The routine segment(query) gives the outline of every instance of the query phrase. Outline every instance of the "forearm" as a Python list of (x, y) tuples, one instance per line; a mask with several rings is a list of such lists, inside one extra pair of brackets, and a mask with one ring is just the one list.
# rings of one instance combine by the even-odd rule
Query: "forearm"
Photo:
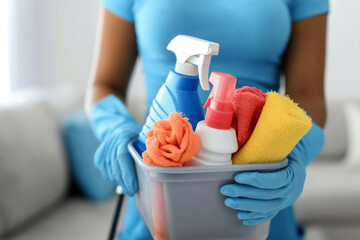
[(314, 96), (303, 94), (305, 95), (291, 95), (289, 94), (292, 99), (297, 103), (298, 103), (300, 107), (304, 109), (308, 115), (312, 118), (313, 122), (314, 122), (321, 127), (324, 128), (326, 121), (326, 106), (324, 97), (320, 95), (321, 96)]
[(315, 123), (322, 127), (324, 127), (326, 119), (326, 112), (324, 92), (324, 77), (325, 57), (326, 35), (326, 15), (321, 15), (309, 18), (293, 23), (292, 32), (284, 60), (284, 73), (286, 81), (286, 93), (305, 110)]
[(101, 81), (94, 81), (94, 83), (88, 88), (85, 101), (85, 107), (87, 115), (90, 116), (91, 111), (93, 107), (97, 102), (106, 97), (110, 95), (114, 95), (124, 102), (125, 100), (125, 94), (120, 91), (115, 87), (110, 84), (106, 84)]
[(111, 94), (117, 96), (120, 100), (124, 101), (128, 84), (137, 56), (137, 50), (135, 29), (133, 24), (122, 19), (105, 9), (103, 10), (100, 18), (101, 22), (97, 41), (93, 68), (85, 102), (86, 111), (89, 116), (93, 106), (100, 100)]
[(320, 96), (302, 95), (304, 96), (297, 96), (293, 97), (294, 101), (298, 103), (300, 107), (302, 107), (313, 120), (313, 125), (306, 135), (305, 135), (295, 147), (293, 151), (290, 155), (294, 153), (301, 157), (306, 167), (319, 155), (324, 145), (325, 141), (324, 133), (322, 129), (324, 127), (326, 119), (326, 110), (324, 97)]

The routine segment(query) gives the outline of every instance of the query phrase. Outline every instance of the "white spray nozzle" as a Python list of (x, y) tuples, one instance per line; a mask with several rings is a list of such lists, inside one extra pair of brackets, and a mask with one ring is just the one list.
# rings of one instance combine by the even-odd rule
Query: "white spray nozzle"
[(176, 56), (177, 60), (175, 71), (185, 75), (189, 75), (192, 76), (198, 73), (201, 86), (205, 90), (210, 90), (208, 77), (209, 75), (209, 69), (212, 55), (218, 55), (219, 49), (219, 44), (212, 42), (189, 36), (183, 35), (178, 35), (169, 42), (167, 49), (174, 52)]

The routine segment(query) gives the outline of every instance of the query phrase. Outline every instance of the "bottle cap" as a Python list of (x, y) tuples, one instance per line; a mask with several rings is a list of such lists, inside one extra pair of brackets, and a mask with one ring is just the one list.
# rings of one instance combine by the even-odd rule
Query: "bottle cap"
[(236, 86), (236, 77), (225, 73), (217, 72), (212, 72), (209, 81), (213, 84), (213, 88), (204, 107), (207, 111), (205, 117), (205, 124), (210, 127), (218, 129), (230, 129), (232, 121), (233, 115), (232, 102), (234, 93)]

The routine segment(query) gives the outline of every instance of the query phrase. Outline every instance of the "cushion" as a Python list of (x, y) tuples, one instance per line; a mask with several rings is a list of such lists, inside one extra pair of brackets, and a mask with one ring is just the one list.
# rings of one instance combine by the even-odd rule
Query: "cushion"
[(80, 111), (67, 117), (64, 122), (63, 129), (63, 135), (70, 163), (71, 171), (78, 186), (85, 196), (94, 201), (102, 201), (111, 197), (115, 191), (115, 185), (103, 178), (99, 170), (94, 166), (93, 159), (95, 151), (100, 144), (93, 133), (91, 127), (84, 111)]
[(49, 107), (42, 101), (24, 104), (16, 104), (9, 106), (0, 108), (0, 220), (0, 235), (4, 233), (12, 230), (41, 212), (49, 208), (57, 203), (65, 196), (68, 184), (68, 170), (59, 129)]
[(341, 160), (345, 155), (347, 148), (347, 129), (344, 110), (344, 101), (329, 101), (327, 104), (327, 120), (324, 131), (325, 133), (325, 145), (318, 159), (322, 159), (326, 161), (332, 160), (335, 161)]

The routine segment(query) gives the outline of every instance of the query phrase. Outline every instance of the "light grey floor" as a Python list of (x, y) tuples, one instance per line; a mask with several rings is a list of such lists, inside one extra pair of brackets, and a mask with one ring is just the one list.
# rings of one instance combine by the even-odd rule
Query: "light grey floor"
[[(1, 240), (83, 240), (94, 240), (107, 239), (109, 228), (116, 201), (115, 197), (109, 202), (102, 204), (98, 204), (92, 203), (83, 199), (79, 199), (75, 198), (67, 202), (55, 210), (43, 216), (37, 221), (32, 223), (26, 228), (14, 236), (9, 238), (4, 238)], [(340, 222), (332, 225), (316, 226), (306, 226), (307, 233), (306, 238), (308, 240), (355, 240), (360, 239), (360, 224), (345, 224)], [(126, 202), (125, 200), (124, 207)]]
[(80, 240), (84, 239), (89, 240), (94, 240), (107, 239), (110, 224), (115, 205), (115, 198), (106, 203), (100, 204), (92, 203), (83, 199), (71, 199), (54, 211), (47, 214), (34, 223), (32, 223), (19, 233), (13, 237), (3, 239), (10, 240)]
[(340, 222), (339, 225), (317, 226), (312, 226), (307, 228), (307, 235), (306, 240), (356, 240), (360, 239), (360, 224), (351, 224), (347, 226), (344, 224), (343, 226)]

